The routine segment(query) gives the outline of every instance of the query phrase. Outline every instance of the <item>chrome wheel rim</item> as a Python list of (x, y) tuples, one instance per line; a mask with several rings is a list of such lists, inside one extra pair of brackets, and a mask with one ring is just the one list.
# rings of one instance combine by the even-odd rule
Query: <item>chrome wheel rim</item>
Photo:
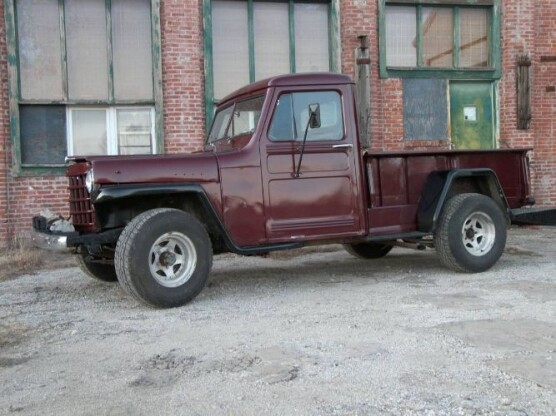
[(475, 212), (467, 217), (463, 224), (462, 231), (462, 241), (465, 248), (472, 256), (482, 256), (488, 253), (494, 244), (496, 233), (494, 223), (490, 216), (482, 212)]
[(197, 259), (197, 255), (195, 247), (192, 241), (184, 234), (177, 232), (168, 232), (159, 237), (151, 247), (149, 255), (149, 266), (152, 277), (161, 285), (165, 287), (177, 287), (182, 285), (190, 279), (196, 267)]

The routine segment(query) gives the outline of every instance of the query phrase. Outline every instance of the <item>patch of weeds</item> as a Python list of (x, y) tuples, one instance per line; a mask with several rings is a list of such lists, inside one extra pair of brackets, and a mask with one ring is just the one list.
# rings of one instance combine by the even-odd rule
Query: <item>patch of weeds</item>
[(18, 236), (13, 239), (9, 248), (0, 250), (0, 281), (26, 274), (37, 272), (38, 270), (69, 267), (75, 267), (76, 263), (72, 256), (68, 254), (63, 254), (45, 251), (34, 248), (28, 238)]

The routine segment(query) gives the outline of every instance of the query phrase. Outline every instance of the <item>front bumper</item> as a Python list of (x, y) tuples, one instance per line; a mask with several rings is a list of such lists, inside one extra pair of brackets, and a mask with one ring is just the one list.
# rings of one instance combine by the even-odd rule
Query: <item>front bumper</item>
[(56, 234), (49, 232), (33, 229), (31, 232), (31, 239), (35, 247), (45, 250), (60, 252), (72, 252), (72, 247), (67, 247), (67, 242), (68, 236), (63, 234)]
[(73, 252), (80, 251), (84, 249), (89, 253), (94, 255), (102, 252), (104, 246), (108, 245), (114, 248), (123, 229), (121, 228), (111, 229), (96, 233), (82, 234), (76, 231), (52, 231), (48, 228), (46, 218), (38, 216), (33, 218), (33, 227), (31, 233), (31, 238), (34, 246), (41, 249), (60, 252)]

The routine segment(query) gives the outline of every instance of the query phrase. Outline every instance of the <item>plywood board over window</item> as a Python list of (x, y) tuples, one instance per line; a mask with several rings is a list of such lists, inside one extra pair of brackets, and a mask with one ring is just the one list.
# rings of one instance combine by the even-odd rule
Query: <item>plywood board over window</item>
[(442, 79), (405, 79), (403, 82), (403, 95), (404, 109), (403, 113), (404, 127), (404, 140), (447, 140), (449, 135), (448, 128), (447, 81)]
[[(8, 44), (11, 136), (14, 153), (14, 173), (22, 175), (60, 173), (65, 155), (82, 154), (125, 154), (158, 152), (162, 147), (162, 109), (159, 0), (5, 0), (5, 14)], [(40, 156), (35, 149), (46, 149)]]

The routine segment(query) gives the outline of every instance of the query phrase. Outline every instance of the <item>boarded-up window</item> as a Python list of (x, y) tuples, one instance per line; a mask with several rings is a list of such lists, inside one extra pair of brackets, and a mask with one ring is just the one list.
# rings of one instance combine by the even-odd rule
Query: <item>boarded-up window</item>
[(403, 84), (403, 98), (404, 108), (403, 115), (404, 121), (404, 138), (407, 140), (443, 140), (448, 138), (447, 86), (447, 81), (442, 79), (404, 79)]
[(66, 153), (66, 110), (64, 106), (58, 105), (52, 105), (48, 106), (44, 105), (28, 106), (22, 105), (19, 110), (20, 116), (21, 160), (23, 164), (63, 164)]

